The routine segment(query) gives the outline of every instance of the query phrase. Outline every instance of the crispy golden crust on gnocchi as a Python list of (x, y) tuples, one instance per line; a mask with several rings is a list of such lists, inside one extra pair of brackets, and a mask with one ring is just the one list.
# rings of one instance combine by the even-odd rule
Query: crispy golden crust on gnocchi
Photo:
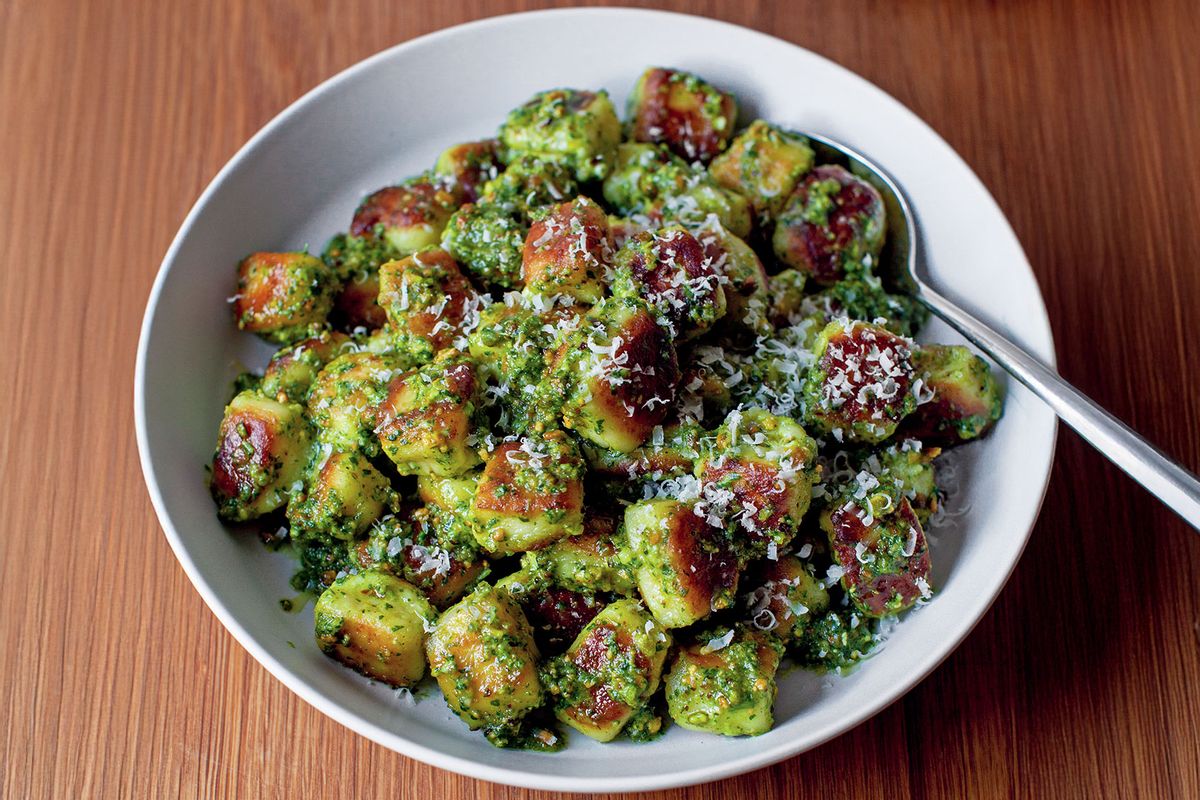
[(427, 475), (452, 476), (461, 474), (479, 464), (480, 459), (472, 443), (478, 423), (479, 383), (473, 361), (453, 350), (448, 350), (435, 362), (395, 377), (388, 385), (386, 397), (376, 409), (377, 425), (374, 430), (384, 452), (402, 475)]
[(332, 307), (337, 280), (320, 259), (303, 252), (257, 252), (246, 257), (238, 266), (237, 291), (233, 298), (233, 312), (239, 328), (259, 335), (271, 342), (286, 343), (301, 339), (322, 327)]
[(538, 441), (528, 438), (499, 444), (488, 459), (471, 505), (472, 527), (480, 546), (492, 553), (501, 554), (522, 552), (543, 547), (565, 537), (582, 533), (583, 485), (583, 462), (573, 441), (563, 431), (550, 431)]
[(725, 314), (726, 300), (722, 280), (704, 246), (690, 233), (681, 227), (670, 226), (657, 231), (638, 234), (627, 241), (617, 254), (613, 290), (616, 296), (640, 297), (654, 310), (674, 339), (681, 340), (701, 335)]
[(892, 436), (901, 420), (916, 408), (917, 402), (913, 390), (915, 376), (911, 361), (912, 343), (880, 326), (870, 323), (836, 320), (829, 323), (819, 336), (814, 346), (815, 366), (810, 370), (805, 384), (806, 421), (822, 433), (857, 441), (875, 443)]
[(312, 536), (322, 536), (349, 541), (366, 531), (385, 511), (398, 505), (398, 497), (387, 478), (376, 469), (364, 455), (358, 452), (329, 452), (323, 452), (306, 479), (302, 490), (292, 493), (286, 510), (292, 537), (302, 539)]
[(542, 689), (536, 666), (539, 653), (528, 621), (519, 605), (502, 590), (483, 585), (442, 615), (427, 642), (426, 652), (431, 672), (438, 682), (450, 708), (472, 729), (518, 719), (542, 703)]
[(437, 244), (448, 220), (462, 200), (453, 186), (443, 180), (427, 177), (420, 177), (401, 185), (386, 187), (373, 193), (363, 200), (351, 222), (350, 231), (353, 236), (372, 236), (386, 241), (400, 253), (406, 255)]
[(442, 152), (437, 160), (434, 171), (438, 175), (449, 179), (466, 204), (478, 201), (483, 184), (497, 177), (502, 166), (498, 156), (498, 143), (496, 138), (453, 145)]
[(799, 183), (780, 213), (772, 240), (775, 254), (782, 262), (811, 276), (814, 281), (826, 285), (870, 269), (881, 251), (886, 230), (882, 197), (872, 185), (839, 166), (818, 166)]
[(675, 154), (690, 161), (707, 163), (726, 147), (732, 134), (737, 115), (736, 102), (732, 95), (722, 92), (693, 74), (671, 69), (651, 67), (644, 72), (632, 92), (629, 103), (631, 135), (637, 141), (667, 144)]
[(386, 314), (392, 335), (398, 346), (411, 352), (420, 360), (431, 360), (439, 351), (452, 345), (463, 335), (465, 326), (472, 321), (480, 304), (480, 298), (453, 258), (443, 250), (430, 248), (403, 259), (386, 263), (380, 268), (380, 288), (378, 302)]
[(641, 302), (611, 298), (593, 308), (576, 336), (569, 338), (553, 357), (553, 369), (569, 373), (572, 387), (563, 406), (563, 424), (596, 445), (623, 452), (633, 451), (648, 438), (655, 427), (664, 421), (675, 398), (679, 375), (677, 356), (669, 335)]
[(328, 363), (316, 377), (308, 396), (307, 415), (318, 431), (318, 438), (332, 450), (347, 451), (361, 450), (370, 457), (380, 452), (375, 432), (378, 405), (387, 397), (387, 387), (394, 378), (407, 370), (409, 365), (396, 355), (357, 351), (340, 355)]
[(625, 523), (630, 545), (639, 558), (636, 573), (638, 587), (642, 597), (658, 622), (668, 628), (684, 627), (704, 618), (714, 611), (729, 607), (733, 603), (741, 565), (732, 544), (723, 530), (712, 525), (689, 504), (669, 499), (639, 501), (626, 510)]
[(384, 572), (369, 570), (340, 578), (322, 593), (314, 609), (316, 639), (319, 647), (325, 654), (370, 677), (394, 687), (412, 687), (424, 676), (426, 667), (423, 651), (425, 628), (437, 615), (418, 590), (403, 580)]
[(634, 600), (620, 600), (609, 605), (584, 628), (563, 657), (552, 666), (550, 691), (555, 695), (555, 711), (561, 721), (591, 738), (604, 742), (614, 739), (638, 710), (659, 687), (664, 662), (671, 644), (671, 636)]
[(251, 519), (278, 508), (287, 501), (287, 493), (299, 479), (308, 457), (310, 431), (298, 405), (281, 403), (247, 390), (237, 395), (226, 408), (219, 430), (217, 447), (212, 462), (210, 487), (221, 517), (230, 520)]
[(613, 248), (607, 216), (599, 206), (583, 195), (569, 202), (555, 206), (544, 216), (533, 222), (525, 241), (522, 264), (522, 276), (526, 294), (550, 297), (567, 295), (582, 303), (591, 304), (599, 301), (603, 294), (602, 276), (611, 263)]
[(731, 412), (722, 426), (718, 428), (703, 459), (698, 462), (696, 472), (708, 493), (715, 492), (729, 517), (736, 523), (741, 545), (749, 557), (760, 557), (774, 553), (793, 539), (809, 506), (817, 471), (813, 468), (817, 451), (816, 442), (791, 418), (768, 414), (760, 409)]
[[(921, 525), (907, 498), (876, 494), (863, 500), (852, 498), (838, 500), (821, 515), (821, 525), (828, 535), (832, 554), (841, 571), (841, 583), (856, 608), (867, 616), (880, 617), (904, 611), (931, 594), (928, 543)], [(880, 496), (886, 500), (886, 505), (880, 506)]]

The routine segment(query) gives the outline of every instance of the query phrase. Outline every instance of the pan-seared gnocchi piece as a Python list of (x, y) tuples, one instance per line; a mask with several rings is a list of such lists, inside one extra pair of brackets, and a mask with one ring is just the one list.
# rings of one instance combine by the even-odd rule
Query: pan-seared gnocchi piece
[(568, 335), (579, 327), (584, 310), (582, 306), (556, 307), (541, 313), (530, 305), (515, 302), (494, 304), (481, 313), (479, 324), (468, 338), (469, 351), (479, 365), (481, 376), (489, 383), (485, 390), (485, 401), (496, 413), (496, 423), (501, 435), (534, 435), (558, 427), (563, 393), (560, 387), (543, 382), (548, 353), (553, 352), (559, 339)]
[(455, 344), (477, 321), (479, 309), (483, 301), (459, 268), (453, 257), (442, 249), (431, 248), (414, 254), (401, 260), (385, 263), (380, 270), (379, 304), (386, 313), (390, 330), (398, 349), (410, 355), (415, 364), (431, 361), (438, 352)]
[(496, 177), (503, 168), (497, 153), (498, 142), (494, 139), (461, 143), (450, 147), (439, 155), (434, 168), (435, 175), (447, 179), (467, 203), (474, 203), (479, 197), (483, 184)]
[(752, 228), (753, 220), (749, 202), (744, 196), (719, 185), (703, 168), (691, 166), (674, 155), (663, 145), (624, 143), (617, 150), (615, 168), (603, 184), (603, 196), (621, 215), (645, 218), (651, 228), (656, 227), (664, 220), (693, 225), (703, 224), (710, 215), (716, 217), (721, 225), (740, 236), (747, 236)]
[(891, 436), (903, 418), (918, 406), (914, 390), (915, 376), (911, 361), (913, 344), (878, 325), (858, 321), (834, 320), (827, 325), (819, 336), (813, 350), (815, 362), (805, 381), (806, 421), (820, 433), (831, 435), (837, 440), (876, 443)]
[(429, 175), (421, 175), (397, 185), (383, 188), (366, 197), (357, 209), (351, 222), (350, 233), (355, 236), (366, 236), (385, 241), (402, 257), (437, 244), (449, 218), (460, 204), (460, 198), (453, 186), (443, 179)]
[(479, 395), (480, 388), (474, 361), (454, 350), (446, 350), (436, 361), (394, 378), (387, 387), (386, 396), (377, 408), (375, 432), (383, 451), (393, 463), (399, 475), (459, 476), (481, 463), (475, 445), (481, 423)]
[(367, 351), (359, 351), (338, 356), (328, 363), (317, 376), (309, 392), (307, 407), (308, 416), (317, 430), (319, 440), (336, 451), (362, 451), (371, 458), (381, 451), (375, 432), (378, 406), (387, 396), (387, 388), (393, 379), (410, 368), (410, 363), (395, 354), (379, 354)]
[(775, 218), (796, 187), (800, 179), (814, 167), (814, 153), (805, 137), (789, 132), (760, 119), (755, 121), (732, 141), (728, 149), (712, 162), (709, 171), (718, 184), (746, 197), (761, 224), (766, 224)]
[[(884, 449), (873, 452), (860, 459), (853, 474), (854, 480), (867, 484), (872, 479), (887, 487), (893, 487), (896, 492), (908, 499), (923, 527), (938, 507), (938, 490), (934, 460), (941, 452), (941, 448), (935, 446), (927, 447), (919, 440), (905, 439)], [(842, 488), (843, 479), (830, 494), (836, 494)]]
[(442, 614), (427, 642), (426, 651), (431, 673), (437, 681), (449, 706), (472, 730), (509, 723), (520, 718), (542, 704), (543, 692), (537, 669), (539, 654), (530, 625), (519, 604), (504, 591), (482, 583), (470, 594)]
[(331, 325), (336, 329), (349, 332), (361, 328), (373, 331), (386, 323), (386, 314), (377, 302), (379, 291), (379, 269), (382, 264), (400, 257), (400, 253), (386, 241), (369, 236), (355, 236), (343, 233), (332, 237), (321, 257), (340, 281), (340, 289), (334, 300), (334, 305), (329, 317)]
[(525, 594), (520, 602), (534, 631), (534, 637), (543, 656), (551, 656), (561, 654), (571, 645), (582, 631), (608, 604), (591, 593), (577, 591), (559, 586), (549, 585)]
[(634, 482), (642, 479), (659, 480), (689, 475), (693, 472), (695, 461), (700, 457), (701, 439), (705, 431), (695, 422), (686, 421), (655, 427), (645, 444), (627, 453), (594, 446), (585, 446), (584, 451), (593, 472), (606, 477)]
[(698, 240), (681, 226), (668, 226), (657, 231), (639, 234), (628, 240), (617, 254), (612, 283), (613, 296), (641, 298), (652, 308), (664, 326), (677, 342), (701, 335), (709, 329), (726, 313), (726, 296), (722, 285), (723, 278), (714, 267), (712, 259)]
[(314, 611), (316, 641), (322, 652), (369, 677), (395, 687), (414, 687), (425, 674), (426, 664), (424, 652), (425, 630), (436, 618), (436, 613), (420, 592), (409, 583), (386, 572), (369, 570), (340, 577), (318, 597)]
[(293, 486), (299, 482), (309, 457), (311, 433), (300, 406), (271, 399), (253, 391), (243, 391), (234, 397), (225, 409), (211, 466), (210, 489), (221, 518), (233, 521), (243, 521), (257, 517), (283, 506)]
[(540, 209), (567, 201), (579, 194), (579, 185), (570, 166), (558, 161), (545, 159), (532, 155), (521, 155), (509, 160), (504, 170), (482, 186), (478, 205), (502, 208), (526, 225)]
[(539, 437), (530, 437), (500, 444), (489, 456), (470, 507), (472, 529), (480, 546), (490, 553), (503, 555), (541, 548), (565, 537), (582, 533), (583, 484), (584, 464), (573, 441), (563, 431), (551, 431)]
[(664, 143), (677, 155), (691, 162), (709, 162), (726, 147), (732, 134), (737, 115), (736, 101), (732, 95), (723, 92), (692, 73), (652, 66), (644, 72), (633, 89), (628, 102), (628, 114), (631, 138), (638, 142)]
[(659, 688), (664, 663), (672, 641), (670, 634), (651, 617), (637, 600), (625, 599), (610, 604), (585, 627), (563, 657), (551, 661), (547, 668), (547, 688), (553, 699), (556, 716), (559, 720), (595, 740), (605, 742), (612, 740)]
[(627, 298), (607, 298), (589, 311), (581, 327), (553, 354), (551, 367), (570, 387), (562, 408), (563, 424), (590, 442), (617, 451), (630, 452), (645, 442), (655, 427), (663, 422), (675, 398), (679, 375), (677, 357), (670, 337), (643, 302)]
[(342, 333), (326, 331), (281, 349), (273, 355), (264, 372), (260, 389), (265, 396), (273, 398), (282, 403), (306, 403), (310, 389), (317, 376), (327, 363), (337, 356), (355, 349), (353, 342)]
[(811, 276), (815, 282), (827, 285), (846, 278), (869, 274), (882, 249), (886, 227), (883, 199), (871, 184), (840, 166), (826, 165), (817, 167), (801, 180), (779, 213), (772, 240), (773, 249), (780, 261)]
[(861, 479), (850, 487), (822, 512), (820, 523), (829, 538), (830, 548), (841, 583), (852, 603), (864, 616), (875, 617), (892, 615), (908, 609), (920, 600), (931, 596), (928, 544), (921, 524), (907, 498), (897, 492), (896, 488)]
[(435, 608), (444, 609), (454, 604), (489, 572), (487, 563), (477, 551), (468, 533), (464, 534), (453, 513), (435, 506), (408, 510), (405, 514), (387, 515), (371, 527), (369, 536), (352, 550), (355, 562), (362, 569), (383, 569), (401, 576), (421, 591)]
[(918, 400), (925, 400), (903, 424), (903, 433), (927, 444), (948, 447), (978, 438), (986, 434), (1001, 417), (1003, 406), (1003, 391), (987, 364), (963, 345), (923, 345), (917, 349), (912, 358), (915, 370), (923, 382), (922, 395)]
[(621, 124), (606, 91), (593, 92), (570, 89), (555, 89), (536, 94), (528, 101), (510, 112), (500, 130), (501, 156), (506, 163), (519, 156), (530, 156), (568, 166), (579, 181), (603, 179), (611, 169), (616, 147), (621, 139)]
[(817, 578), (803, 560), (794, 556), (782, 556), (777, 559), (762, 562), (758, 586), (746, 595), (746, 618), (755, 629), (773, 634), (784, 641), (791, 641), (803, 634), (808, 625), (829, 607), (829, 594), (823, 582)]
[(723, 500), (726, 519), (736, 523), (740, 543), (749, 557), (768, 556), (791, 541), (809, 507), (817, 472), (814, 468), (817, 451), (816, 442), (791, 418), (773, 415), (761, 409), (733, 410), (715, 433), (702, 459), (697, 462), (696, 472), (707, 492)]
[(388, 510), (396, 507), (399, 498), (386, 477), (376, 469), (361, 452), (334, 452), (330, 444), (318, 448), (315, 461), (304, 481), (303, 489), (292, 493), (287, 506), (287, 515), (293, 539), (351, 540), (363, 533)]
[(611, 264), (613, 247), (606, 214), (597, 204), (582, 195), (573, 200), (550, 208), (545, 215), (532, 223), (524, 244), (522, 263), (522, 277), (525, 295), (550, 298), (565, 296), (588, 305), (598, 302), (603, 295), (602, 277)]
[(758, 335), (770, 334), (771, 329), (767, 314), (768, 304), (768, 275), (758, 255), (744, 240), (730, 232), (715, 219), (711, 218), (693, 232), (702, 246), (715, 272), (720, 276), (726, 299), (726, 319)]
[(536, 563), (524, 564), (531, 572), (535, 568), (542, 570), (551, 583), (579, 592), (604, 592), (626, 596), (634, 596), (636, 589), (633, 571), (622, 548), (624, 537), (618, 530), (618, 520), (614, 517), (590, 509), (585, 511), (582, 534), (561, 539), (545, 549), (526, 556), (524, 560)]
[(636, 565), (635, 574), (640, 594), (657, 621), (666, 628), (685, 627), (733, 604), (741, 566), (733, 545), (725, 531), (711, 524), (693, 504), (665, 498), (641, 501), (628, 507), (625, 514), (626, 533)]
[(664, 197), (683, 194), (697, 175), (680, 159), (672, 155), (666, 145), (623, 143), (617, 148), (615, 167), (603, 183), (603, 196), (606, 202), (620, 214), (626, 216), (646, 213)]
[(694, 642), (679, 648), (665, 682), (666, 700), (671, 717), (683, 728), (728, 736), (761, 735), (773, 728), (773, 707), (777, 691), (776, 674), (784, 652), (783, 646), (777, 637), (753, 629), (718, 627), (697, 635)]
[(332, 307), (338, 284), (337, 279), (319, 258), (302, 252), (255, 252), (240, 261), (237, 272), (237, 290), (232, 300), (234, 317), (239, 328), (256, 334), (269, 341), (280, 344), (288, 344), (314, 334), (324, 325)]

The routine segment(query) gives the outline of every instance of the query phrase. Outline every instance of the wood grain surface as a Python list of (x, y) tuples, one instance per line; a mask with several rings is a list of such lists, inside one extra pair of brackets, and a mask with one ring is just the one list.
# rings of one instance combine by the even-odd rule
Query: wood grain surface
[[(325, 2), (0, 0), (0, 335), (8, 361), (0, 387), (0, 793), (6, 797), (311, 797), (532, 798), (546, 795), (475, 782), (408, 760), (353, 734), (301, 702), (252, 660), (216, 622), (173, 559), (145, 493), (134, 442), (132, 396), (135, 343), (148, 290), (173, 233), (207, 181), (249, 136), (295, 98), (335, 72), (391, 44), (458, 22), (544, 4), (485, 0)], [(764, 30), (824, 54), (877, 83), (932, 123), (990, 186), (1026, 248), (1047, 299), (1064, 375), (1195, 470), (1200, 457), (1200, 12), (1194, 0), (1127, 2), (715, 1), (667, 5)], [(823, 747), (771, 768), (716, 784), (661, 795), (694, 798), (1200, 797), (1200, 538), (1071, 434), (1064, 431), (1042, 518), (1009, 587), (963, 646), (915, 690), (867, 723)]]

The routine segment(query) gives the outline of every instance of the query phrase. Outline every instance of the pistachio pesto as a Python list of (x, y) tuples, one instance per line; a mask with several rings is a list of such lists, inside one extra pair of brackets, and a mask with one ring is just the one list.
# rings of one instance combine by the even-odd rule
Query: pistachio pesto
[[(263, 542), (297, 560), (290, 589), (315, 599), (313, 642), (327, 657), (424, 703), (437, 691), (466, 728), (498, 747), (553, 752), (579, 739), (652, 741), (670, 726), (724, 736), (758, 736), (772, 729), (789, 668), (840, 674), (861, 665), (905, 614), (933, 599), (930, 528), (940, 523), (946, 498), (942, 451), (985, 436), (1002, 416), (1003, 391), (987, 364), (963, 346), (916, 343), (926, 313), (912, 299), (889, 292), (886, 211), (875, 189), (841, 165), (821, 163), (805, 137), (760, 118), (739, 128), (737, 97), (697, 75), (656, 65), (639, 77), (620, 117), (606, 91), (562, 87), (538, 92), (473, 141), (448, 143), (429, 170), (404, 179), (384, 175), (318, 257), (301, 250), (251, 253), (233, 267), (233, 324), (274, 345), (262, 371), (241, 374), (220, 422), (207, 482), (221, 521), (258, 528)], [(274, 614), (305, 606), (287, 598)]]

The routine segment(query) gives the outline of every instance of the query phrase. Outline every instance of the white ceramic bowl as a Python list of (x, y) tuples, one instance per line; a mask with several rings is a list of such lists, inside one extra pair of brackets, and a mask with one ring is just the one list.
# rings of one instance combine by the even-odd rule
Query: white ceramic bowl
[[(378, 54), (319, 86), (269, 123), (218, 174), (187, 217), (162, 264), (149, 300), (139, 345), (135, 393), (138, 442), (145, 476), (160, 522), (181, 564), (216, 616), (256, 659), (307, 702), (363, 735), (410, 757), (482, 779), (530, 787), (583, 791), (646, 790), (713, 780), (782, 760), (846, 731), (899, 697), (943, 660), (984, 614), (1016, 563), (1038, 512), (1051, 465), (1055, 434), (1054, 416), (1022, 387), (1010, 382), (1005, 418), (989, 438), (958, 452), (962, 487), (952, 505), (964, 513), (939, 532), (932, 550), (937, 598), (908, 616), (877, 654), (848, 677), (833, 680), (794, 670), (781, 679), (775, 730), (757, 738), (719, 738), (674, 728), (653, 744), (597, 744), (577, 734), (558, 755), (497, 750), (454, 718), (435, 689), (413, 706), (327, 659), (311, 644), (312, 614), (281, 611), (292, 561), (220, 526), (204, 483), (229, 382), (242, 365), (263, 366), (271, 348), (234, 329), (228, 304), (236, 261), (253, 249), (320, 249), (330, 235), (346, 227), (357, 201), (369, 191), (429, 167), (444, 145), (491, 135), (506, 112), (538, 90), (556, 86), (608, 89), (619, 104), (648, 61), (695, 71), (738, 95), (745, 120), (760, 116), (785, 126), (824, 132), (857, 148), (887, 167), (905, 188), (922, 221), (935, 283), (1049, 363), (1054, 357), (1050, 329), (1036, 282), (1011, 228), (979, 180), (942, 139), (906, 108), (864, 80), (817, 55), (760, 33), (701, 18), (646, 11), (583, 9), (498, 17), (435, 33)], [(924, 338), (958, 341), (946, 328), (931, 323)]]

